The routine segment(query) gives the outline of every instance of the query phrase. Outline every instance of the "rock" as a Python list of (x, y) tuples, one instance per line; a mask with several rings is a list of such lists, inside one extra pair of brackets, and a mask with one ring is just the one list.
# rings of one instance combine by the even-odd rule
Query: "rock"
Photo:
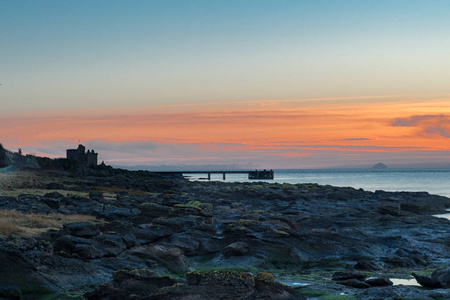
[(352, 287), (357, 288), (366, 289), (364, 288), (369, 288), (372, 286), (367, 283), (366, 282), (355, 279), (348, 279), (346, 280), (338, 281), (338, 283), (343, 285)]
[(103, 256), (116, 256), (120, 253), (124, 251), (126, 249), (126, 245), (124, 241), (120, 235), (116, 234), (104, 234), (95, 239), (100, 243), (100, 246), (103, 253)]
[(253, 289), (255, 285), (254, 277), (250, 273), (246, 272), (224, 271), (215, 271), (199, 272), (186, 273), (186, 278), (188, 285), (199, 287), (198, 291), (203, 291), (209, 293), (209, 299), (236, 299), (245, 298), (254, 293)]
[(123, 295), (123, 299), (131, 298), (130, 295), (137, 295), (145, 297), (154, 293), (163, 287), (170, 286), (177, 282), (167, 276), (158, 276), (153, 272), (147, 269), (129, 270), (125, 270), (114, 271), (113, 281), (114, 287), (119, 289), (121, 294)]
[(101, 252), (93, 246), (93, 241), (85, 238), (77, 237), (69, 235), (64, 235), (57, 237), (54, 242), (53, 240), (55, 252), (63, 254), (63, 256), (67, 255), (72, 256), (74, 255), (79, 258), (86, 259), (98, 257), (102, 256)]
[(170, 216), (174, 209), (172, 207), (160, 205), (160, 204), (149, 202), (145, 202), (140, 205), (139, 208), (142, 212), (134, 218), (133, 222), (138, 224), (142, 224), (151, 222), (154, 218), (164, 217), (168, 218)]
[(125, 269), (114, 272), (113, 280), (100, 285), (97, 289), (84, 295), (89, 300), (111, 299), (115, 300), (138, 299), (147, 299), (152, 295), (158, 292), (161, 288), (173, 286), (177, 281), (165, 276), (158, 276), (152, 271), (145, 269), (134, 269), (132, 270)]
[(186, 272), (188, 268), (189, 264), (189, 260), (185, 257), (182, 250), (170, 244), (166, 243), (158, 243), (146, 246), (138, 247), (132, 250), (132, 254), (139, 257), (143, 257), (147, 259), (152, 259), (158, 262), (165, 267), (171, 271), (177, 274), (182, 274)]
[(197, 255), (199, 250), (200, 244), (196, 239), (187, 235), (183, 233), (184, 234), (177, 234), (173, 235), (170, 241), (170, 243), (179, 248), (183, 250), (185, 255)]
[(66, 187), (62, 184), (57, 183), (53, 182), (48, 183), (44, 184), (44, 188), (46, 189), (53, 190), (64, 190), (65, 188)]
[(18, 300), (22, 299), (22, 293), (20, 289), (16, 286), (14, 285), (0, 285), (0, 298), (3, 299), (14, 300)]
[(365, 283), (369, 284), (371, 286), (388, 286), (393, 285), (393, 283), (390, 279), (386, 278), (369, 278), (365, 280)]
[(235, 242), (225, 247), (222, 251), (223, 254), (225, 258), (228, 258), (234, 256), (243, 256), (245, 255), (249, 252), (250, 248), (248, 244), (244, 242)]
[(171, 236), (174, 232), (165, 226), (157, 225), (156, 225), (143, 224), (139, 226), (134, 228), (129, 232), (136, 238), (137, 243), (144, 244), (148, 244), (160, 239), (164, 237)]
[(103, 283), (97, 287), (94, 291), (88, 292), (84, 294), (84, 297), (89, 300), (123, 300), (127, 299), (127, 297), (123, 292), (121, 289), (115, 287), (113, 282), (112, 281), (108, 281), (108, 282)]
[(332, 280), (335, 281), (342, 281), (351, 279), (355, 279), (361, 281), (365, 280), (367, 277), (367, 275), (355, 272), (349, 272), (345, 271), (345, 272), (340, 271), (333, 273)]
[(99, 201), (103, 201), (104, 200), (103, 195), (104, 194), (100, 191), (93, 191), (89, 192), (89, 198), (93, 200)]
[(418, 283), (424, 287), (431, 288), (450, 288), (450, 268), (441, 268), (434, 270), (431, 275), (431, 277), (419, 275), (415, 273), (412, 273), (413, 277), (415, 278)]
[(437, 269), (431, 274), (431, 278), (436, 281), (439, 282), (442, 288), (450, 288), (450, 267), (446, 267), (448, 268), (443, 268)]
[(355, 269), (360, 270), (375, 271), (380, 269), (374, 262), (366, 260), (359, 260), (354, 267)]
[(440, 282), (427, 276), (425, 276), (419, 275), (413, 272), (411, 275), (415, 278), (418, 283), (424, 287), (429, 288), (441, 288), (441, 286)]
[(83, 237), (88, 238), (96, 236), (100, 233), (100, 231), (97, 225), (87, 222), (76, 222), (74, 223), (64, 224), (63, 228), (68, 231), (70, 235), (79, 237)]

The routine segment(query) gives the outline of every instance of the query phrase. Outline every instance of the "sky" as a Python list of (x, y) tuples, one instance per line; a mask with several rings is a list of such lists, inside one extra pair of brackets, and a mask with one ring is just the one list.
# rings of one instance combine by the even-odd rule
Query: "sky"
[(244, 168), (317, 168), (370, 165), (382, 162), (388, 165), (427, 163), (450, 163), (450, 4), (447, 0), (340, 0), (241, 0), (150, 0), (142, 1), (96, 0), (28, 0), (0, 0), (0, 141), (7, 149), (54, 158), (65, 157), (65, 150), (81, 144), (99, 153), (99, 160), (114, 166), (144, 166), (150, 168)]

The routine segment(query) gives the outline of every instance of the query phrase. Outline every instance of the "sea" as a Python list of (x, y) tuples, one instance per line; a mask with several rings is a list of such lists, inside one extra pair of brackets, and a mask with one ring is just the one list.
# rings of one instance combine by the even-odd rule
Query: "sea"
[[(295, 184), (302, 183), (317, 183), (323, 185), (329, 185), (343, 187), (351, 187), (368, 191), (384, 190), (385, 191), (401, 191), (426, 192), (433, 194), (450, 197), (450, 169), (425, 169), (421, 168), (413, 169), (397, 169), (390, 168), (386, 169), (274, 169), (274, 180), (260, 180), (260, 181)], [(249, 180), (247, 174), (226, 174), (225, 182), (255, 182), (255, 180)], [(190, 180), (206, 180), (207, 175), (203, 173), (189, 175)], [(211, 174), (211, 180), (223, 181), (223, 174)]]

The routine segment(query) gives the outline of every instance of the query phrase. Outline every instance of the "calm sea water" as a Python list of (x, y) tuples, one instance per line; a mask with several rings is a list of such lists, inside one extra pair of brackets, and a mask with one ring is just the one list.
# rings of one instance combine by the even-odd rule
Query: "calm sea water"
[[(289, 170), (275, 170), (275, 180), (265, 180), (268, 182), (289, 183), (293, 184), (300, 183), (316, 183), (324, 185), (326, 184), (336, 186), (347, 186), (359, 189), (360, 188), (369, 191), (383, 190), (388, 191), (425, 191), (434, 194), (450, 197), (450, 169), (388, 169), (384, 170), (368, 169), (300, 169), (296, 170), (293, 169)], [(232, 182), (245, 182), (249, 181), (246, 174), (227, 174), (225, 181)], [(192, 180), (198, 180), (207, 176), (204, 174), (190, 174)], [(211, 180), (215, 180), (222, 181), (222, 174), (211, 174)]]

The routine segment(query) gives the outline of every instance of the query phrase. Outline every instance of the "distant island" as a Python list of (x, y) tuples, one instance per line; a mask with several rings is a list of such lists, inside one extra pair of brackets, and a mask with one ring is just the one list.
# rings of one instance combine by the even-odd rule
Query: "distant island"
[(376, 164), (371, 168), (374, 169), (385, 169), (389, 168), (383, 163), (381, 162)]

